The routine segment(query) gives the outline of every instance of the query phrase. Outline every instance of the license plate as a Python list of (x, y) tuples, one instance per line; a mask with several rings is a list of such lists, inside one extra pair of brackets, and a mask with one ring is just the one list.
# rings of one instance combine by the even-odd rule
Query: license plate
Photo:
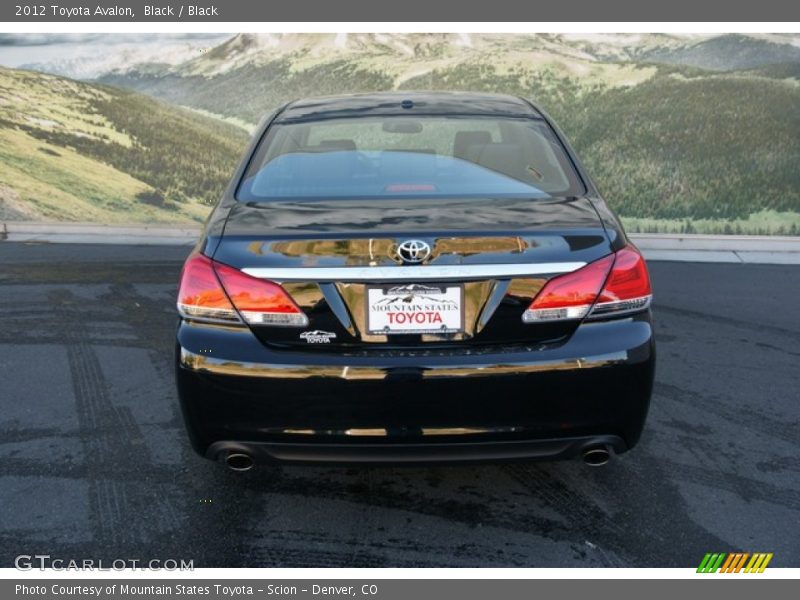
[(463, 331), (463, 285), (431, 284), (398, 284), (381, 286), (368, 286), (366, 297), (367, 326), (369, 334), (390, 334), (455, 333)]

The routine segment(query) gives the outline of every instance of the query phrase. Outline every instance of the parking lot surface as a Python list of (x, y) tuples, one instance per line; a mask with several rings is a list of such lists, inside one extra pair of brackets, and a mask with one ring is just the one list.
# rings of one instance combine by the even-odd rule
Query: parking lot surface
[(651, 413), (640, 445), (597, 470), (577, 462), (418, 467), (265, 467), (238, 474), (196, 456), (188, 446), (174, 391), (172, 366), (175, 285), (187, 248), (4, 243), (0, 246), (0, 566), (10, 567), (19, 554), (46, 554), (66, 559), (193, 559), (195, 567), (296, 566), (694, 567), (707, 551), (775, 552), (771, 566), (800, 566), (800, 322), (800, 266), (652, 262), (659, 361)]

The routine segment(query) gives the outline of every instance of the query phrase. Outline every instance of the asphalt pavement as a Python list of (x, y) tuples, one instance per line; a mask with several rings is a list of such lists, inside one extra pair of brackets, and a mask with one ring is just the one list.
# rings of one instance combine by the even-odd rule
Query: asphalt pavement
[(189, 449), (174, 390), (172, 367), (175, 286), (187, 247), (32, 244), (1, 242), (0, 257), (0, 567), (10, 567), (18, 554), (45, 554), (66, 559), (193, 559), (195, 567), (277, 566), (334, 567), (482, 566), (567, 567), (695, 567), (706, 552), (775, 552), (771, 567), (800, 567), (800, 266), (651, 262), (655, 292), (654, 312), (659, 356), (654, 399), (640, 446), (598, 470), (579, 462), (420, 467), (266, 467), (239, 474), (198, 457)]

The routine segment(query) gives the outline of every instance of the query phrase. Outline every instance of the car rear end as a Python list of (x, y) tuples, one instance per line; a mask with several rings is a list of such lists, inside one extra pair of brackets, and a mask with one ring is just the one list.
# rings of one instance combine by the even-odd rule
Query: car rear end
[(210, 459), (226, 459), (233, 468), (249, 468), (254, 461), (333, 462), (414, 462), (585, 457), (601, 464), (609, 451), (623, 452), (637, 443), (648, 409), (654, 370), (654, 347), (649, 309), (651, 290), (645, 263), (594, 191), (568, 147), (542, 114), (525, 103), (485, 104), (481, 114), (457, 99), (424, 97), (421, 101), (357, 100), (366, 116), (342, 116), (342, 103), (302, 105), (282, 111), (267, 124), (183, 270), (178, 300), (177, 379), (181, 404), (194, 449)]

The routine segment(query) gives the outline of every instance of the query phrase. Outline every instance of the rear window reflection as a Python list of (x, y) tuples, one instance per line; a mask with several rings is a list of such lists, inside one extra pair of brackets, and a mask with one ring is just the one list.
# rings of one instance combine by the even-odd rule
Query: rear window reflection
[(273, 125), (259, 146), (238, 189), (237, 198), (244, 201), (260, 201), (285, 198), (341, 198), (415, 196), (528, 196), (532, 198), (580, 194), (580, 185), (561, 146), (545, 122), (538, 119), (430, 116), (426, 117), (391, 117), (347, 118)]

